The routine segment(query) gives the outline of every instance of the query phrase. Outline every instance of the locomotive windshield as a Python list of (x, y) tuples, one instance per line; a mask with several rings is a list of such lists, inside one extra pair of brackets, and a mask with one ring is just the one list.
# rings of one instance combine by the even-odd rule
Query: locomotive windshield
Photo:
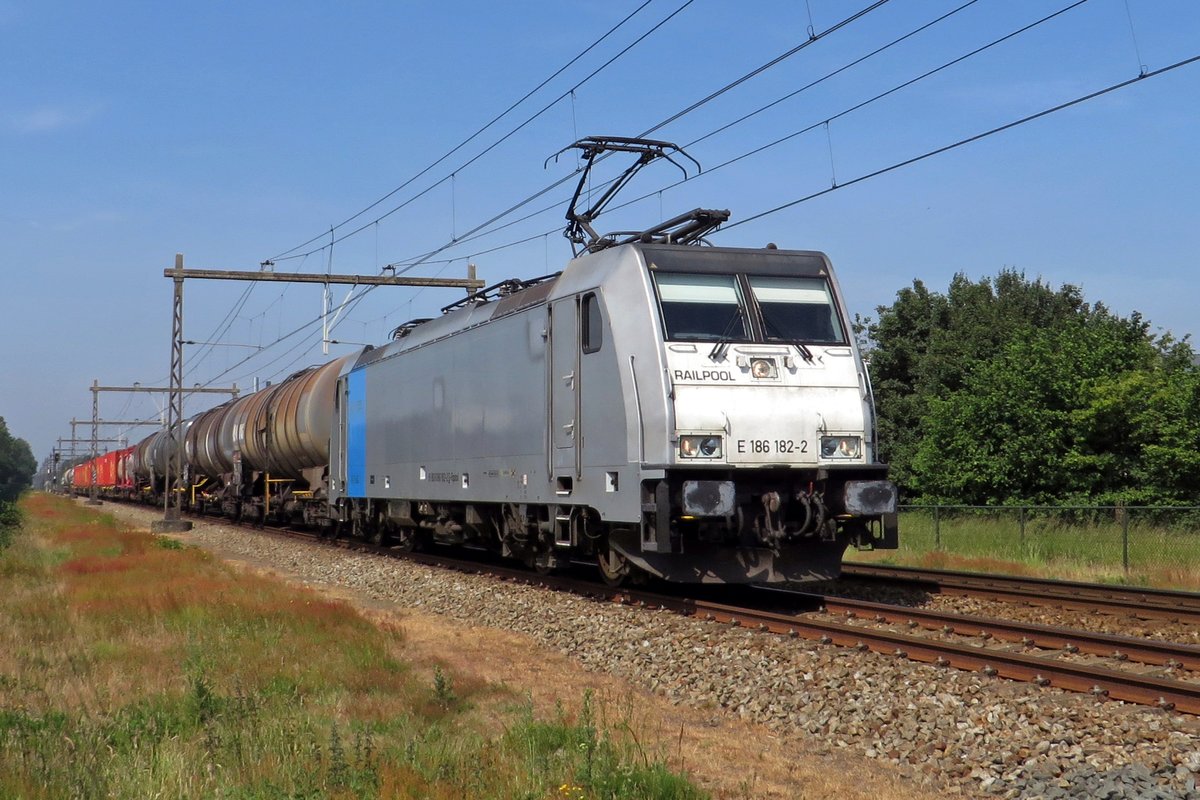
[(708, 275), (681, 273), (658, 273), (656, 279), (667, 338), (673, 340), (745, 340), (747, 336), (746, 316), (741, 291), (733, 275)]
[(675, 272), (655, 270), (653, 274), (658, 293), (666, 339), (670, 341), (760, 341), (794, 343), (845, 344), (844, 332), (828, 282), (824, 278), (771, 275), (741, 275)]
[(798, 278), (767, 276), (749, 276), (749, 282), (761, 314), (765, 338), (770, 341), (825, 343), (842, 343), (844, 340), (827, 282), (819, 278)]

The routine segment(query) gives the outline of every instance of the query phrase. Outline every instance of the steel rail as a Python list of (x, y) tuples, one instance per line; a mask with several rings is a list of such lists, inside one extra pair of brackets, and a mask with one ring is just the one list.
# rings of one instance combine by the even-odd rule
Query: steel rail
[(654, 598), (651, 602), (719, 622), (755, 626), (761, 630), (819, 640), (823, 642), (894, 655), (917, 661), (962, 669), (1095, 695), (1194, 714), (1200, 714), (1200, 684), (1191, 683), (993, 649), (938, 640), (818, 619), (751, 610), (704, 601), (680, 601), (669, 598)]
[(950, 634), (987, 637), (1043, 649), (1083, 653), (1153, 665), (1200, 670), (1200, 647), (1155, 639), (1099, 633), (1063, 627), (930, 610), (832, 596), (799, 594), (818, 600), (827, 612), (884, 623), (905, 624)]
[(1095, 584), (1059, 581), (1047, 579), (1001, 576), (949, 571), (875, 565), (843, 564), (842, 577), (926, 585), (934, 588), (938, 593), (1024, 603), (1132, 616), (1141, 619), (1162, 619), (1200, 625), (1200, 594), (1165, 590), (1143, 589), (1124, 589)]

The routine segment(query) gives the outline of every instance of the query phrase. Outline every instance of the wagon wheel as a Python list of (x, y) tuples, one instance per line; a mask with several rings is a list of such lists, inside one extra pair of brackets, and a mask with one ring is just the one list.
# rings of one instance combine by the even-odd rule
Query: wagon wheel
[(633, 572), (633, 568), (629, 561), (619, 551), (606, 544), (597, 552), (597, 562), (602, 578), (607, 585), (615, 587), (625, 584)]

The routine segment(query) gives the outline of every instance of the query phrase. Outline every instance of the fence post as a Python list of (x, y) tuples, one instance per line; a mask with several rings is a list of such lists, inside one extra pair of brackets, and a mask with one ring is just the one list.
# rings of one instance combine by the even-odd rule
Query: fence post
[(1122, 533), (1123, 569), (1125, 577), (1128, 577), (1130, 569), (1129, 552), (1129, 513), (1127, 508), (1122, 508), (1120, 513), (1122, 518)]
[(1023, 544), (1025, 540), (1026, 528), (1026, 512), (1027, 510), (1023, 505), (1020, 509), (1020, 542)]
[(940, 504), (934, 505), (935, 546), (935, 550), (941, 550), (940, 527)]

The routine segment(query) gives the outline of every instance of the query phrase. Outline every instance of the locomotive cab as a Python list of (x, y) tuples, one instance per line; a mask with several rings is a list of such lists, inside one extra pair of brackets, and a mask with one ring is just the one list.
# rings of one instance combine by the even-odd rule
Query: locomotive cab
[[(616, 265), (596, 268), (610, 276), (599, 292), (611, 314), (616, 350), (629, 361), (622, 379), (626, 393), (626, 418), (635, 422), (640, 477), (639, 522), (635, 529), (611, 530), (610, 547), (631, 565), (669, 580), (706, 582), (811, 580), (836, 577), (845, 547), (896, 547), (896, 489), (875, 457), (874, 414), (869, 384), (828, 259), (817, 252), (629, 244), (580, 259), (615, 257), (622, 250), (628, 270)], [(582, 461), (589, 462), (588, 417), (580, 422)], [(635, 299), (629, 285), (640, 285), (643, 295)], [(588, 385), (585, 368), (572, 373)]]

